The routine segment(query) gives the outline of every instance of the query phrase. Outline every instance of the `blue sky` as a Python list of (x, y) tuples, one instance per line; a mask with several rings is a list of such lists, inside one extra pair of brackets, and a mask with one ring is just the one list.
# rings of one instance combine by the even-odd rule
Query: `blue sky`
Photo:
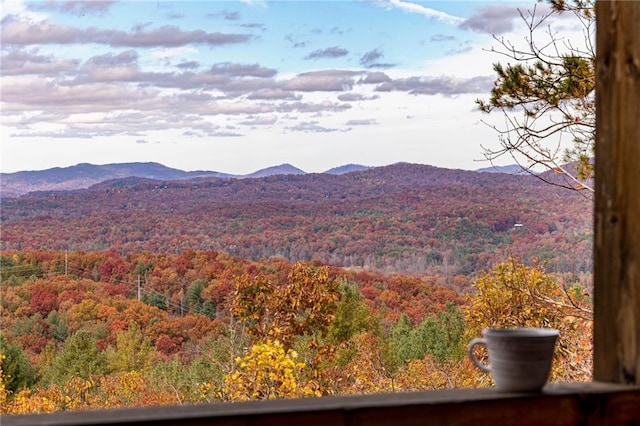
[(503, 118), (484, 115), (475, 110), (474, 99), (487, 97), (494, 80), (491, 64), (505, 59), (488, 51), (496, 44), (493, 35), (522, 43), (527, 33), (518, 11), (532, 10), (536, 1), (411, 1), (407, 0), (299, 1), (44, 1), (1, 0), (1, 171), (37, 170), (86, 162), (95, 164), (153, 161), (184, 170), (210, 170), (240, 174), (287, 162), (308, 172), (319, 172), (348, 163), (376, 166), (404, 161), (450, 168), (475, 169), (485, 166), (481, 146), (496, 146), (497, 134), (481, 121), (498, 122)]

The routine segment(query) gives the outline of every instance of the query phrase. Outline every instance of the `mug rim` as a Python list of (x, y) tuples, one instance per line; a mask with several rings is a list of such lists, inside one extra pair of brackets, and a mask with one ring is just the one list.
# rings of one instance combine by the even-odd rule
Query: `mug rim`
[(486, 328), (482, 331), (483, 336), (498, 336), (521, 337), (546, 337), (559, 336), (559, 330), (553, 328), (531, 327), (506, 327), (504, 328)]

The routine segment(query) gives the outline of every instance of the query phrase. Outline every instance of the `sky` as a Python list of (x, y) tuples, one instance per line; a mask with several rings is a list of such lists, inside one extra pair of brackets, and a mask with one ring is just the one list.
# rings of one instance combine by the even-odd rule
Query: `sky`
[[(517, 44), (525, 42), (528, 34), (520, 13), (545, 11), (545, 5), (532, 1), (423, 1), (411, 0), (167, 1), (163, 0), (49, 1), (0, 0), (0, 76), (0, 171), (4, 173), (72, 166), (79, 163), (99, 164), (152, 161), (183, 170), (204, 170), (242, 175), (286, 162), (307, 172), (320, 172), (345, 164), (380, 166), (403, 161), (471, 171), (489, 165), (483, 158), (483, 147), (497, 147), (498, 134), (488, 124), (500, 125), (504, 117), (479, 113), (474, 100), (487, 99), (495, 78), (491, 64), (507, 59), (493, 51), (501, 37)], [(558, 16), (556, 24), (568, 35), (574, 29), (569, 19)]]

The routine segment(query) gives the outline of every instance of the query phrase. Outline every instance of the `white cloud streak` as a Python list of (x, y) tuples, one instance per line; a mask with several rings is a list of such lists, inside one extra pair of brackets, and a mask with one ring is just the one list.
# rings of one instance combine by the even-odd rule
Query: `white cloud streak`
[(414, 3), (398, 0), (384, 0), (383, 4), (389, 7), (397, 8), (409, 13), (416, 13), (428, 17), (437, 19), (443, 22), (455, 25), (461, 24), (465, 19), (458, 17), (430, 8)]

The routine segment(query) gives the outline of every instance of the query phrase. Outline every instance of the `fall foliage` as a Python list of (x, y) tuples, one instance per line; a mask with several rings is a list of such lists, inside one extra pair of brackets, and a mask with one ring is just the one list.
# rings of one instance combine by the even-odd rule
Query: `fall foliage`
[[(1, 337), (0, 404), (3, 413), (24, 413), (103, 408), (417, 390), (489, 385), (488, 377), (471, 366), (464, 356), (465, 344), (485, 327), (540, 325), (562, 330), (554, 367), (554, 380), (589, 380), (590, 351), (590, 302), (588, 292), (567, 277), (548, 274), (538, 265), (528, 266), (510, 259), (475, 279), (472, 291), (462, 294), (437, 284), (434, 279), (347, 270), (316, 263), (289, 263), (277, 258), (253, 262), (216, 252), (189, 251), (178, 255), (144, 253), (121, 256), (111, 251), (99, 253), (32, 251), (3, 252), (3, 284), (0, 290)], [(66, 255), (69, 274), (59, 272)]]
[[(592, 204), (590, 200), (562, 189), (550, 187), (534, 177), (444, 169), (422, 165), (402, 163), (338, 176), (319, 174), (235, 180), (209, 178), (192, 181), (156, 182), (152, 181), (116, 180), (75, 192), (42, 192), (2, 200), (2, 246), (4, 250), (44, 249), (61, 251), (108, 252), (137, 256), (143, 252), (182, 254), (182, 267), (162, 276), (145, 271), (151, 259), (139, 258), (142, 281), (154, 280), (173, 285), (185, 278), (181, 272), (189, 263), (188, 252), (213, 250), (253, 260), (280, 257), (291, 263), (305, 261), (370, 271), (432, 277), (449, 286), (468, 287), (473, 275), (513, 256), (529, 263), (536, 258), (547, 262), (549, 272), (590, 275), (591, 271)], [(114, 257), (89, 271), (103, 281), (121, 281), (123, 262)], [(64, 272), (65, 260), (57, 258), (56, 272)], [(162, 305), (161, 293), (145, 295)], [(39, 273), (25, 265), (22, 274)], [(69, 273), (73, 274), (78, 265), (70, 262)], [(192, 279), (183, 291), (188, 295)], [(50, 309), (43, 299), (42, 310)]]

